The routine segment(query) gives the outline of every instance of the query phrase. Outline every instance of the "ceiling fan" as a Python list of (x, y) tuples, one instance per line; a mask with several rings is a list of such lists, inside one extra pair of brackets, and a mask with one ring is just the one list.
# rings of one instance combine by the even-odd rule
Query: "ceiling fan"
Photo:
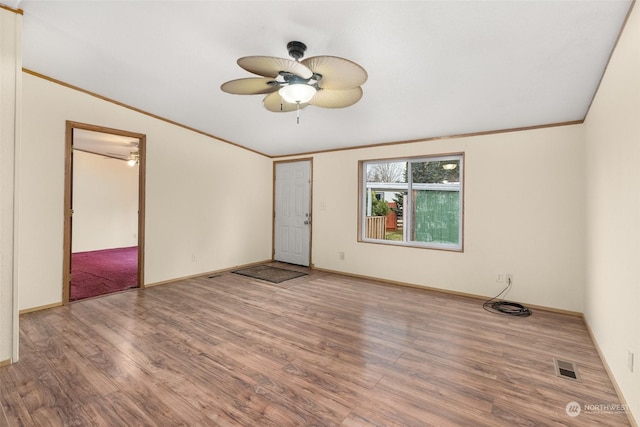
[(297, 111), (310, 105), (326, 108), (343, 108), (353, 105), (361, 99), (363, 93), (361, 85), (365, 83), (368, 77), (365, 69), (350, 60), (333, 56), (317, 56), (301, 60), (307, 47), (303, 42), (292, 41), (287, 44), (288, 53), (295, 60), (266, 56), (249, 56), (240, 58), (236, 61), (240, 67), (260, 77), (243, 78), (229, 81), (221, 85), (221, 90), (228, 93), (243, 95), (266, 94), (263, 103), (266, 109), (273, 112), (284, 112)]

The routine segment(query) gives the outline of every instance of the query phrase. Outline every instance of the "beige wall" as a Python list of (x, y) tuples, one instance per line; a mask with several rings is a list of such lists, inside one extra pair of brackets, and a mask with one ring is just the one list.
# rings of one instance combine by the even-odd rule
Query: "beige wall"
[[(612, 372), (634, 414), (636, 421), (640, 419), (640, 166), (640, 11), (636, 3), (628, 21), (586, 120), (586, 156), (587, 210), (588, 214), (586, 230), (588, 247), (586, 265), (585, 317), (590, 326)], [(635, 353), (634, 373), (627, 368), (628, 351)]]
[(21, 184), (18, 201), (21, 214), (19, 228), (20, 242), (18, 255), (19, 271), (20, 310), (59, 303), (62, 295), (62, 268), (65, 122), (69, 120), (145, 134), (147, 138), (145, 283), (149, 284), (265, 260), (271, 258), (271, 241), (272, 181), (264, 178), (272, 175), (272, 161), (265, 157), (213, 139), (28, 74), (23, 74), (24, 92), (23, 133), (19, 177)]
[(129, 167), (126, 161), (74, 150), (73, 167), (73, 217), (72, 252), (79, 252), (135, 246), (138, 244), (138, 166)]
[[(511, 273), (514, 277), (513, 288), (508, 298), (526, 303), (579, 312), (583, 310), (584, 260), (584, 187), (583, 126), (574, 125), (529, 131), (515, 132), (318, 154), (313, 156), (313, 264), (319, 268), (484, 296), (495, 296), (505, 285), (496, 281), (497, 272)], [(465, 152), (464, 253), (392, 246), (357, 242), (358, 160), (445, 153)], [(339, 260), (338, 252), (345, 252), (345, 260)]]

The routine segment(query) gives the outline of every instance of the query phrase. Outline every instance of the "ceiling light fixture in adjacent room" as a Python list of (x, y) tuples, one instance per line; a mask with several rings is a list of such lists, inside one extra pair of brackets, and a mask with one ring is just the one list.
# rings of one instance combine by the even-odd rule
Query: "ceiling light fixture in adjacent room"
[(128, 157), (127, 162), (128, 166), (133, 167), (139, 163), (139, 156), (138, 152), (132, 151)]
[(452, 170), (456, 168), (457, 166), (457, 164), (453, 163), (450, 163), (442, 165), (443, 169), (448, 170)]

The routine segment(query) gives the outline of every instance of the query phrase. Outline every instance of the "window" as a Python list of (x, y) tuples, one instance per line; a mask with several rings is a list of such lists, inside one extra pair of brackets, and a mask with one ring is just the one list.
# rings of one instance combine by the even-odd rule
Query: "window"
[(462, 234), (463, 190), (463, 153), (438, 156), (402, 159), (374, 160), (360, 162), (361, 169), (360, 188), (360, 241), (461, 251), (463, 238)]

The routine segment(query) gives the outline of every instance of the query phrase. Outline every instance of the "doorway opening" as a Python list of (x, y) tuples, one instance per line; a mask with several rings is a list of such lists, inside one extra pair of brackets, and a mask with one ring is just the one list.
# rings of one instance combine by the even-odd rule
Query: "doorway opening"
[(65, 191), (63, 291), (63, 303), (89, 298), (143, 286), (144, 253), (145, 135), (116, 129), (68, 121), (66, 132)]

